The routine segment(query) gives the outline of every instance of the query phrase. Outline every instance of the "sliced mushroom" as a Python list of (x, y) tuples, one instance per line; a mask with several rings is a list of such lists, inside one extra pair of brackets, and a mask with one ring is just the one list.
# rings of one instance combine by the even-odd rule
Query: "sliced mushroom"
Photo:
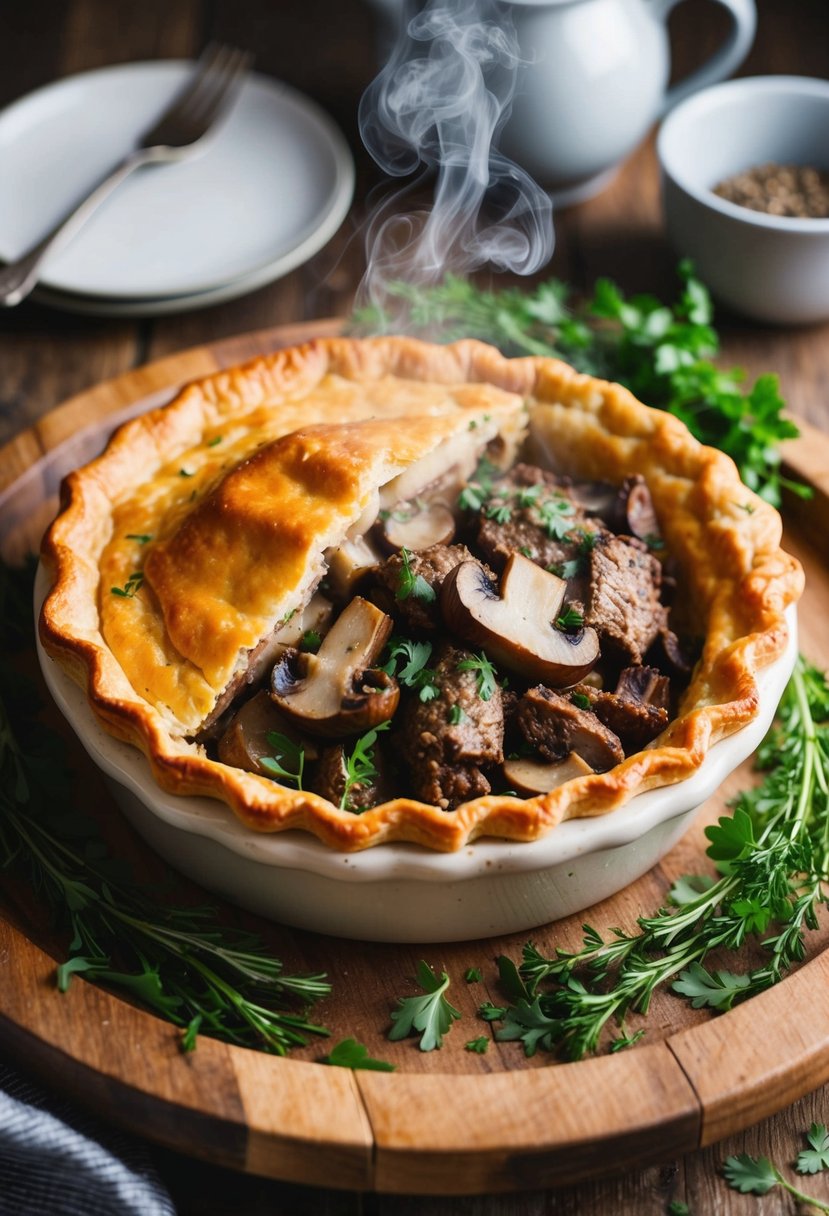
[(504, 761), (503, 772), (510, 788), (517, 792), (530, 795), (548, 792), (575, 778), (593, 773), (593, 769), (576, 753), (572, 751), (566, 759), (553, 763), (546, 763), (528, 758), (521, 758)]
[(271, 664), (289, 647), (298, 646), (306, 632), (311, 631), (324, 634), (328, 628), (333, 612), (333, 603), (318, 591), (301, 612), (295, 613), (279, 628), (275, 637), (276, 646), (270, 656)]
[(467, 642), (483, 646), (491, 658), (510, 670), (554, 687), (565, 687), (577, 682), (592, 669), (599, 657), (598, 635), (591, 627), (572, 634), (554, 627), (566, 592), (566, 582), (517, 553), (512, 553), (502, 577), (500, 597), (478, 562), (464, 562), (446, 576), (441, 593), (441, 608), (447, 625)]
[(436, 501), (423, 504), (422, 508), (415, 504), (406, 504), (390, 512), (378, 523), (378, 537), (384, 548), (390, 551), (398, 551), (404, 547), (411, 551), (423, 550), (438, 544), (449, 544), (455, 535), (455, 521), (453, 513), (445, 503)]
[(362, 597), (355, 597), (342, 613), (326, 636), (317, 654), (303, 654), (289, 649), (273, 669), (270, 694), (275, 704), (301, 729), (315, 735), (336, 738), (366, 730), (392, 717), (399, 701), (399, 685), (385, 671), (372, 668), (392, 629), (392, 619)]
[(326, 552), (325, 556), (328, 568), (326, 576), (326, 583), (332, 597), (339, 603), (344, 603), (350, 598), (360, 581), (381, 563), (384, 555), (363, 536), (352, 539), (346, 538), (339, 546)]
[(218, 757), (222, 763), (269, 777), (274, 775), (261, 762), (263, 757), (273, 757), (275, 748), (267, 736), (274, 732), (282, 734), (303, 748), (307, 761), (317, 760), (318, 751), (314, 743), (310, 740), (300, 738), (294, 725), (277, 708), (266, 691), (262, 690), (240, 708), (218, 742)]
[(659, 525), (650, 491), (643, 476), (638, 474), (626, 479), (618, 493), (614, 515), (613, 527), (615, 531), (631, 535), (652, 545), (660, 540), (660, 532)]

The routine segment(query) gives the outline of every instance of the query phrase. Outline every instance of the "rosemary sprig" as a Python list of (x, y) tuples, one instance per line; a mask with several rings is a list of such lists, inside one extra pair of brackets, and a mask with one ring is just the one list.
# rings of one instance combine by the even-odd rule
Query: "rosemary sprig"
[[(710, 855), (723, 875), (710, 886), (685, 879), (680, 888), (683, 903), (639, 919), (637, 932), (612, 931), (607, 939), (587, 924), (582, 949), (545, 958), (531, 943), (525, 945), (520, 969), (507, 957), (498, 961), (502, 980), (513, 1003), (505, 1012), (496, 1039), (521, 1040), (528, 1055), (540, 1047), (576, 1059), (597, 1048), (604, 1029), (613, 1018), (622, 1025), (627, 1012), (646, 1013), (655, 990), (669, 983), (696, 1006), (723, 1010), (777, 983), (805, 955), (804, 930), (816, 928), (819, 904), (827, 902), (826, 884), (829, 880), (829, 683), (824, 675), (800, 658), (780, 704), (778, 722), (758, 752), (758, 764), (768, 772), (761, 785), (738, 796), (732, 814), (706, 830)], [(742, 973), (706, 970), (704, 962), (712, 951), (738, 951), (750, 937), (759, 939), (768, 956), (763, 965)]]
[[(254, 935), (224, 926), (210, 907), (176, 907), (158, 900), (157, 893), (126, 879), (117, 860), (109, 856), (92, 823), (67, 805), (68, 772), (61, 742), (43, 729), (37, 718), (37, 700), (5, 656), (0, 664), (0, 865), (21, 870), (71, 935), (67, 957), (56, 973), (58, 989), (65, 990), (75, 974), (118, 988), (182, 1029), (182, 1048), (192, 1050), (200, 1032), (236, 1044), (279, 1054), (306, 1042), (308, 1035), (328, 1035), (328, 1030), (309, 1021), (302, 1009), (331, 992), (324, 974), (290, 975)], [(6, 611), (6, 637), (30, 639), (31, 578), (26, 575), (0, 566), (0, 599)], [(25, 621), (14, 610), (16, 606), (27, 609)], [(14, 724), (7, 707), (15, 703)]]

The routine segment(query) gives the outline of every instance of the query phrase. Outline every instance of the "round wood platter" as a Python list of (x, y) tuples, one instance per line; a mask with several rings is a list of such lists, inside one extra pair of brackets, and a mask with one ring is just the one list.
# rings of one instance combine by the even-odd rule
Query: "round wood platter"
[[(575, 918), (495, 941), (422, 946), (354, 943), (270, 925), (225, 907), (227, 921), (257, 929), (289, 969), (327, 972), (334, 991), (312, 1014), (333, 1033), (284, 1059), (201, 1038), (194, 1053), (182, 1055), (175, 1027), (78, 978), (64, 995), (57, 994), (53, 971), (65, 945), (51, 932), (35, 894), (9, 883), (0, 912), (0, 1041), (14, 1060), (110, 1121), (181, 1152), (256, 1174), (313, 1185), (390, 1193), (467, 1194), (543, 1188), (661, 1160), (707, 1145), (766, 1117), (829, 1080), (829, 929), (809, 935), (807, 961), (780, 985), (720, 1017), (694, 1010), (670, 993), (656, 993), (647, 1021), (632, 1017), (626, 1029), (647, 1026), (646, 1038), (630, 1050), (560, 1065), (544, 1054), (526, 1060), (519, 1043), (492, 1043), (484, 1056), (465, 1051), (465, 1042), (490, 1031), (474, 1014), (482, 1000), (500, 1001), (494, 959), (502, 953), (517, 959), (527, 938), (545, 952), (578, 946), (584, 920), (604, 931), (655, 911), (678, 874), (710, 872), (702, 829), (723, 812), (728, 797), (753, 779), (746, 764), (701, 812), (693, 828), (660, 865), (622, 893)], [(274, 329), (203, 346), (133, 371), (71, 399), (0, 450), (0, 539), (8, 560), (35, 546), (54, 508), (58, 477), (99, 450), (114, 420), (170, 398), (181, 384), (193, 378), (306, 338), (338, 332), (337, 320)], [(800, 609), (800, 647), (813, 662), (829, 667), (829, 643), (824, 624), (829, 602), (829, 439), (812, 428), (785, 451), (791, 473), (815, 487), (812, 501), (786, 504), (787, 544), (806, 566), (808, 588)], [(415, 993), (414, 973), (420, 957), (452, 976), (451, 998), (464, 1014), (436, 1053), (420, 1053), (416, 1039), (393, 1044), (385, 1038), (397, 997)], [(141, 880), (169, 880), (169, 872), (120, 819), (96, 771), (52, 709), (45, 709), (45, 722), (68, 738), (77, 772), (73, 795), (96, 817), (113, 853), (127, 857)], [(398, 1068), (393, 1074), (321, 1066), (328, 1044), (351, 1035)], [(204, 894), (181, 879), (173, 897), (204, 902)], [(463, 982), (468, 967), (481, 969), (481, 983)]]

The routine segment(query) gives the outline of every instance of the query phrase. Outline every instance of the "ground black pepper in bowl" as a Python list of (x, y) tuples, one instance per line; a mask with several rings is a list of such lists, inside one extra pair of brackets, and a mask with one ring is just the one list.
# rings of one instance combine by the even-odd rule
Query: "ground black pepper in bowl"
[(713, 192), (720, 197), (734, 204), (771, 215), (799, 218), (829, 218), (829, 173), (810, 166), (788, 165), (766, 163), (733, 175), (716, 185)]

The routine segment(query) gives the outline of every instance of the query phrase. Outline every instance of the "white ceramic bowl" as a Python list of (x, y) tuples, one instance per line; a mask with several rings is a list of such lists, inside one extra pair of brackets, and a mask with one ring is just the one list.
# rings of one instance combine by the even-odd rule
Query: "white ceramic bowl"
[[(755, 750), (768, 728), (797, 656), (796, 617), (794, 607), (788, 613), (790, 637), (785, 655), (759, 675), (760, 711), (752, 724), (714, 746), (696, 774), (685, 782), (638, 795), (622, 808), (601, 818), (566, 821), (541, 840), (526, 844), (484, 838), (451, 855), (403, 843), (386, 844), (355, 854), (336, 853), (306, 833), (258, 834), (244, 827), (223, 803), (202, 797), (178, 797), (162, 791), (155, 783), (142, 752), (105, 734), (88, 706), (86, 695), (38, 645), (39, 658), (48, 688), (89, 754), (102, 770), (116, 800), (136, 829), (171, 865), (209, 889), (265, 917), (291, 925), (337, 936), (369, 940), (420, 943), (476, 939), (529, 929), (583, 909), (625, 887), (650, 869), (688, 829), (698, 808), (717, 790), (724, 778)], [(38, 607), (47, 588), (41, 571), (35, 591)]]
[(663, 200), (667, 232), (679, 255), (692, 258), (697, 271), (718, 299), (751, 318), (782, 324), (812, 323), (829, 317), (829, 219), (803, 219), (766, 215), (729, 202), (713, 194), (713, 187), (731, 175), (764, 163), (801, 164), (829, 171), (829, 81), (795, 76), (769, 76), (739, 79), (704, 90), (678, 106), (663, 123), (656, 145), (662, 172)]

